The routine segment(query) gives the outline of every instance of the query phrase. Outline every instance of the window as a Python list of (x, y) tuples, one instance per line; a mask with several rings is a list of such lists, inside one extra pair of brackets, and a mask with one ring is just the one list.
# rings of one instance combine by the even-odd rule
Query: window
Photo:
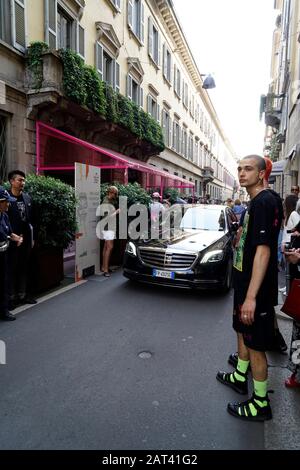
[[(9, 44), (13, 45), (17, 49), (23, 52), (25, 51), (26, 44), (25, 15), (25, 0), (0, 0), (0, 39)], [(9, 20), (12, 18), (12, 21)]]
[(155, 98), (150, 94), (149, 94), (147, 98), (147, 111), (153, 118), (159, 122), (160, 122), (160, 107)]
[(197, 125), (199, 123), (200, 113), (200, 107), (199, 103), (196, 104), (195, 115), (195, 121)]
[(188, 154), (188, 159), (191, 161), (193, 161), (194, 151), (194, 137), (192, 133), (190, 133), (189, 136)]
[(108, 0), (108, 1), (115, 11), (121, 11), (121, 0)]
[(178, 122), (174, 120), (173, 125), (173, 149), (178, 153), (182, 152), (181, 151), (181, 130), (180, 126)]
[(203, 147), (200, 143), (199, 152), (199, 167), (202, 168), (203, 168)]
[(101, 44), (97, 40), (96, 45), (96, 68), (98, 72), (100, 79), (104, 81), (113, 87), (116, 91), (120, 92), (120, 69), (119, 65), (113, 57), (105, 50)]
[(163, 50), (163, 75), (166, 80), (170, 83), (171, 83), (171, 72), (172, 68), (171, 59), (171, 53), (167, 47), (166, 43), (165, 45), (164, 43)]
[(195, 114), (195, 98), (193, 94), (191, 93), (190, 97), (189, 106), (190, 115), (194, 118)]
[(203, 132), (204, 118), (204, 114), (202, 108), (200, 111), (200, 128)]
[(0, 39), (7, 43), (11, 44), (12, 42), (11, 29), (11, 22), (9, 21), (5, 21), (6, 18), (10, 18), (11, 14), (10, 8), (10, 4), (7, 0), (6, 2), (2, 1), (0, 3)]
[(163, 109), (162, 114), (162, 127), (164, 138), (164, 142), (167, 147), (170, 147), (171, 145), (172, 140), (171, 139), (172, 135), (171, 130), (171, 120), (169, 112), (167, 110)]
[(78, 26), (78, 37), (77, 41), (78, 47), (78, 51), (79, 55), (83, 58), (85, 57), (85, 36), (84, 29), (79, 23)]
[(58, 8), (57, 15), (57, 47), (58, 49), (63, 48), (71, 49), (72, 47), (72, 32), (73, 22), (72, 18), (67, 15), (62, 9)]
[(128, 0), (128, 26), (135, 36), (143, 45), (144, 41), (144, 6), (142, 0)]
[(6, 130), (6, 119), (5, 117), (0, 115), (0, 181), (1, 183), (6, 180), (7, 176), (7, 156), (6, 151), (7, 153)]
[(181, 152), (184, 157), (187, 157), (187, 128), (185, 127), (183, 127), (182, 132), (182, 140), (181, 144), (182, 144)]
[(195, 141), (194, 154), (194, 160), (197, 166), (198, 165), (199, 167), (199, 138), (197, 137), (195, 137)]
[(179, 98), (181, 98), (181, 75), (180, 71), (176, 65), (175, 63), (174, 65), (174, 91)]
[(148, 28), (148, 52), (150, 57), (157, 66), (160, 67), (161, 63), (161, 44), (160, 35), (157, 27), (155, 26), (151, 17), (149, 17)]
[(127, 97), (139, 106), (143, 107), (143, 90), (142, 88), (136, 80), (129, 74), (127, 76)]
[(183, 104), (188, 110), (189, 100), (189, 94), (188, 85), (183, 79), (182, 84), (182, 96)]
[(114, 62), (112, 58), (104, 51), (103, 52), (103, 81), (104, 81), (110, 85), (113, 86), (114, 82)]

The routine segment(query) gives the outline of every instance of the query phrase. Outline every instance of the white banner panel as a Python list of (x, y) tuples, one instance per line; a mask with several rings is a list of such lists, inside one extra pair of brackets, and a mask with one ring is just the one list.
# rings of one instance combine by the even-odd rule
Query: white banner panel
[(75, 163), (75, 190), (78, 201), (77, 203), (76, 212), (78, 231), (76, 235), (75, 281), (79, 281), (89, 275), (100, 272), (100, 241), (96, 235), (96, 211), (100, 201), (100, 168), (92, 166), (87, 164)]

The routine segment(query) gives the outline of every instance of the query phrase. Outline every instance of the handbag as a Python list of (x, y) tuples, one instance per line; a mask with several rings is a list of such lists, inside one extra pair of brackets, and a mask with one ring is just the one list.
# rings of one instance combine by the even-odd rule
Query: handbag
[(287, 297), (281, 309), (282, 312), (293, 318), (296, 322), (300, 322), (300, 279), (294, 279), (293, 281)]

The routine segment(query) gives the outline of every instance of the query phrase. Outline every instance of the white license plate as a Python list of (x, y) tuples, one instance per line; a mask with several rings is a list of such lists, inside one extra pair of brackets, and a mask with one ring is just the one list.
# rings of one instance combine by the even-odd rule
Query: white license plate
[(174, 272), (166, 271), (159, 270), (153, 269), (153, 274), (152, 272), (153, 277), (158, 277), (168, 279), (173, 279), (175, 278), (175, 274)]

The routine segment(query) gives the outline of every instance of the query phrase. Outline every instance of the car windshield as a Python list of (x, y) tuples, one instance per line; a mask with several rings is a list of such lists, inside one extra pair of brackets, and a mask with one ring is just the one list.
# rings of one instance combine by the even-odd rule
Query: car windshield
[(185, 229), (207, 230), (210, 231), (225, 231), (225, 219), (224, 210), (218, 209), (194, 207), (195, 208), (188, 208), (181, 221), (180, 228)]

